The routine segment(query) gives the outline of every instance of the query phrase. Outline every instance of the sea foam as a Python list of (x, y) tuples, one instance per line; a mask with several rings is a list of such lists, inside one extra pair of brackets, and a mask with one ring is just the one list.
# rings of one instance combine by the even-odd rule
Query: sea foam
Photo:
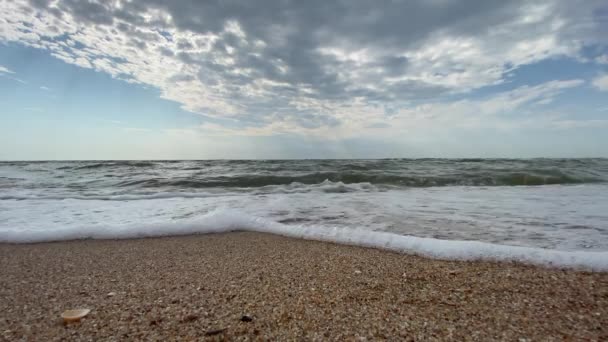
[(378, 248), (408, 254), (446, 260), (470, 260), (507, 261), (550, 267), (583, 269), (593, 271), (608, 271), (608, 252), (574, 251), (562, 251), (538, 248), (502, 245), (476, 241), (445, 240), (401, 235), (391, 233), (339, 227), (296, 225), (286, 225), (262, 218), (249, 215), (233, 210), (222, 209), (210, 212), (195, 219), (176, 222), (156, 222), (143, 225), (131, 224), (117, 225), (71, 226), (57, 227), (41, 230), (22, 229), (18, 230), (4, 229), (0, 231), (0, 241), (11, 243), (26, 243), (86, 239), (120, 239), (217, 233), (236, 231), (249, 231), (276, 234), (288, 237), (331, 242), (342, 244)]

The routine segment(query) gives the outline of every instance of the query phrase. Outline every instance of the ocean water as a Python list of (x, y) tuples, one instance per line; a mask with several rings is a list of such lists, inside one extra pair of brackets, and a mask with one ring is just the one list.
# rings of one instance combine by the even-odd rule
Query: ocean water
[(0, 162), (0, 241), (15, 243), (50, 241), (87, 238), (124, 238), (242, 230), (264, 231), (290, 236), (378, 247), (443, 258), (517, 260), (533, 263), (584, 267), (608, 271), (608, 159), (384, 159), (380, 160), (150, 161)]

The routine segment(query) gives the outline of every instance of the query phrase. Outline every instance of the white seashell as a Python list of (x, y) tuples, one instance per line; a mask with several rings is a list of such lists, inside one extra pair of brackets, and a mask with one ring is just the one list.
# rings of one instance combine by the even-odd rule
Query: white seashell
[(74, 309), (72, 310), (68, 310), (64, 311), (61, 315), (65, 323), (74, 322), (78, 321), (82, 318), (89, 314), (91, 310), (89, 309)]

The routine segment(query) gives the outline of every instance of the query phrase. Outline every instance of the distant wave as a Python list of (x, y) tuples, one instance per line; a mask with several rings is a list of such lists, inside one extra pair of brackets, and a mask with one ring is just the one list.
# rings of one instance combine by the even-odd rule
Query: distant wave
[(99, 163), (89, 164), (78, 166), (63, 166), (56, 169), (69, 169), (78, 170), (95, 169), (117, 167), (125, 167), (123, 166), (132, 167), (151, 167), (155, 166), (155, 163), (151, 162), (126, 161), (122, 162), (103, 162)]
[(608, 252), (561, 251), (536, 248), (502, 245), (473, 241), (443, 240), (431, 238), (424, 238), (350, 228), (326, 227), (322, 226), (286, 225), (265, 219), (249, 216), (233, 210), (216, 210), (194, 220), (181, 222), (159, 222), (154, 224), (109, 226), (99, 225), (84, 227), (68, 227), (60, 226), (52, 229), (28, 230), (0, 230), (0, 242), (21, 243), (83, 239), (119, 239), (213, 233), (236, 231), (251, 231), (276, 234), (289, 237), (332, 242), (343, 244), (378, 248), (439, 259), (456, 260), (472, 260), (513, 261), (540, 266), (585, 269), (595, 271), (608, 271)]
[[(84, 200), (121, 201), (147, 200), (177, 198), (204, 198), (230, 195), (224, 191), (219, 193), (209, 192), (180, 192), (182, 191), (164, 192), (159, 192), (139, 194), (114, 194), (104, 195), (94, 194), (80, 195), (72, 193), (48, 195), (0, 195), (0, 200), (63, 200), (67, 199)], [(379, 191), (381, 189), (369, 183), (345, 184), (341, 182), (332, 182), (327, 180), (321, 183), (311, 185), (294, 182), (286, 185), (270, 185), (258, 188), (254, 194), (275, 194), (280, 193), (284, 194), (293, 193), (311, 192), (314, 191), (326, 193), (344, 193), (362, 191)]]
[(215, 194), (207, 193), (175, 192), (157, 192), (159, 193), (147, 194), (133, 194), (111, 195), (76, 195), (72, 194), (60, 195), (33, 196), (21, 195), (1, 195), (0, 200), (64, 200), (68, 199), (83, 200), (121, 201), (143, 200), (177, 198), (205, 198), (213, 196)]
[(337, 183), (352, 184), (368, 183), (376, 185), (387, 185), (407, 187), (460, 186), (526, 186), (560, 184), (573, 184), (602, 182), (602, 179), (589, 177), (578, 177), (552, 171), (534, 173), (516, 172), (490, 174), (486, 173), (464, 174), (449, 176), (414, 176), (394, 175), (382, 173), (348, 172), (321, 172), (287, 176), (275, 175), (257, 175), (249, 174), (245, 175), (210, 177), (198, 179), (194, 176), (186, 178), (175, 178), (171, 179), (155, 178), (132, 180), (121, 182), (115, 186), (137, 186), (146, 188), (154, 187), (195, 188), (230, 188), (234, 187), (243, 188), (253, 188), (274, 185), (285, 185), (294, 183), (309, 184), (318, 184), (328, 181)]
[(230, 191), (237, 189), (247, 189), (254, 190), (271, 186), (287, 186), (291, 184), (320, 185), (327, 182), (336, 184), (335, 189), (339, 192), (357, 191), (356, 184), (370, 184), (380, 190), (390, 187), (408, 188), (416, 187), (469, 186), (527, 186), (594, 183), (608, 182), (608, 160), (604, 159), (468, 159), (393, 159), (371, 160), (281, 160), (259, 161), (250, 160), (184, 161), (114, 161), (0, 162), (0, 182), (4, 188), (11, 188), (56, 193), (56, 190), (66, 189), (79, 195), (83, 189), (116, 194), (132, 192), (170, 192), (193, 191), (215, 188)]

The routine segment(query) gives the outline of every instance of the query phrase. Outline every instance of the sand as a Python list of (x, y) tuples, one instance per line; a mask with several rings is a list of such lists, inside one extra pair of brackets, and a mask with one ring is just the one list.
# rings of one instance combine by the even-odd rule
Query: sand
[[(439, 261), (378, 250), (285, 238), (266, 234), (244, 232), (195, 236), (114, 241), (81, 241), (24, 245), (0, 245), (0, 340), (197, 340), (202, 338), (214, 340), (362, 340), (366, 339), (413, 340), (608, 340), (608, 274), (558, 270), (502, 263)], [(59, 316), (66, 309), (89, 308), (92, 312), (78, 323), (63, 324)]]

